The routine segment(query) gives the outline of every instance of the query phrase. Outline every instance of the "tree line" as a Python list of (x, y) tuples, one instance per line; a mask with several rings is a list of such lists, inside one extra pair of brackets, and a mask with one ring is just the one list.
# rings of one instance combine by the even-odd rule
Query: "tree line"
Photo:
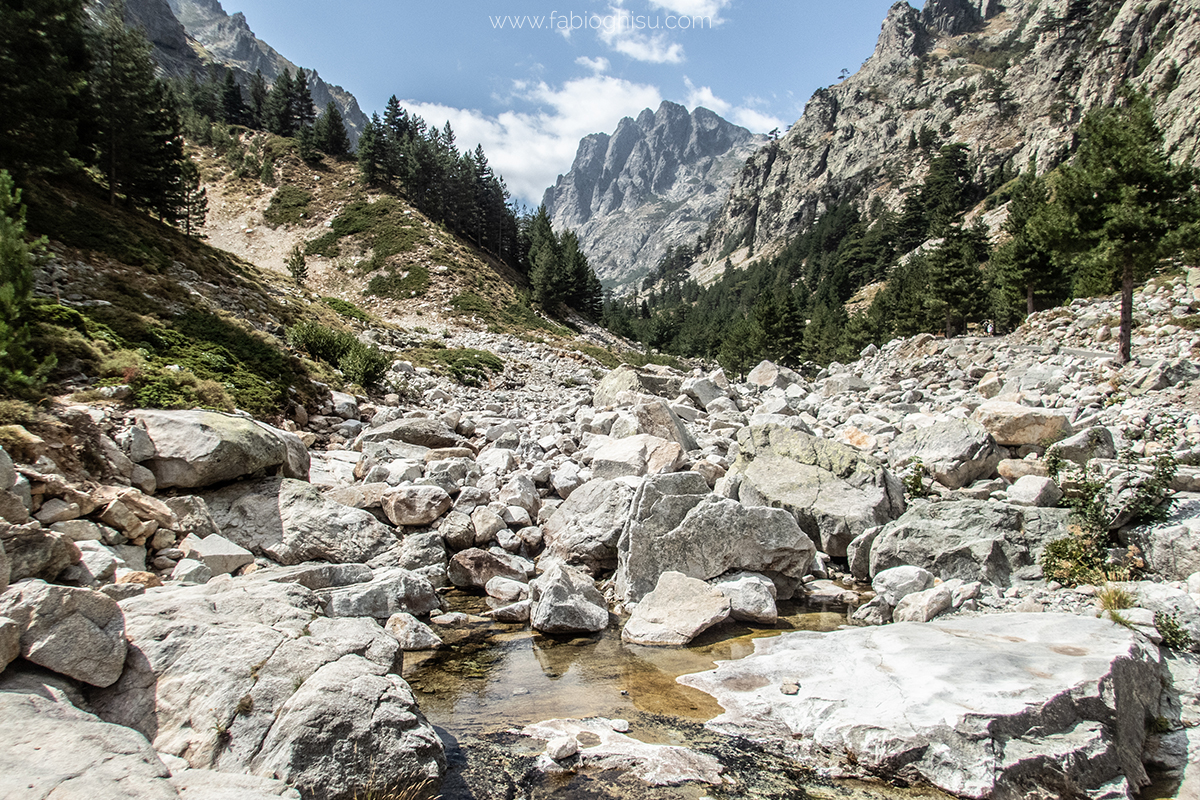
[[(865, 212), (852, 200), (835, 204), (775, 258), (758, 260), (738, 271), (727, 261), (723, 276), (704, 288), (687, 277), (694, 250), (674, 248), (633, 295), (605, 301), (602, 319), (613, 331), (675, 355), (712, 358), (739, 374), (766, 358), (788, 365), (853, 360), (866, 345), (927, 331), (953, 337), (985, 322), (1002, 331), (1014, 328), (1029, 314), (1078, 297), (1122, 292), (1118, 356), (1123, 361), (1131, 357), (1132, 290), (1166, 259), (1197, 247), (1200, 236), (1200, 201), (1195, 170), (1169, 162), (1149, 99), (1127, 90), (1116, 104), (1091, 110), (1080, 124), (1074, 157), (1043, 173), (1032, 162), (1013, 180), (1004, 172), (976, 181), (964, 144), (941, 146), (922, 183), (909, 192), (897, 213), (885, 209), (877, 199)], [(1008, 215), (995, 245), (983, 223), (964, 224), (964, 213), (984, 199), (991, 205), (1007, 203)], [(860, 289), (874, 285), (875, 292), (848, 312), (846, 304)]]

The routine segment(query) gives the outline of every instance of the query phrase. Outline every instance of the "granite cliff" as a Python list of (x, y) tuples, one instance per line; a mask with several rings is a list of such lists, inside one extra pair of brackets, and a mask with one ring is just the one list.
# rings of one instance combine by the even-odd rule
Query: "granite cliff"
[(578, 234), (593, 267), (606, 285), (622, 286), (637, 280), (656, 265), (670, 247), (693, 243), (718, 210), (737, 172), (755, 150), (766, 142), (766, 137), (753, 134), (701, 106), (689, 114), (684, 106), (664, 101), (656, 112), (646, 108), (636, 119), (622, 118), (613, 134), (595, 133), (582, 139), (571, 170), (545, 192), (544, 202), (556, 229), (570, 228)]

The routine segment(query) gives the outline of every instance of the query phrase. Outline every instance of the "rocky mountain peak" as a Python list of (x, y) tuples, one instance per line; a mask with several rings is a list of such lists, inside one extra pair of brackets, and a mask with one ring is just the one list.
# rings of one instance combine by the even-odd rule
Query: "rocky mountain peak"
[(582, 138), (571, 170), (546, 192), (543, 200), (556, 227), (576, 230), (598, 275), (609, 283), (621, 284), (636, 278), (656, 265), (669, 247), (694, 241), (718, 207), (735, 173), (748, 155), (766, 141), (703, 107), (690, 112), (683, 106), (666, 100), (655, 110), (646, 108), (635, 117), (624, 117), (611, 134), (598, 133)]
[(984, 0), (927, 0), (921, 14), (921, 20), (928, 29), (947, 35), (958, 35), (977, 30), (983, 26), (984, 20), (982, 6), (991, 5)]

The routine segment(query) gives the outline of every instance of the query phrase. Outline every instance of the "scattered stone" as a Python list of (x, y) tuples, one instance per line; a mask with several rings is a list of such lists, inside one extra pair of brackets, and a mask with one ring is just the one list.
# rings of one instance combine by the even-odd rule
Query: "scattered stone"
[(558, 634), (582, 632), (586, 633), (597, 632), (607, 627), (609, 619), (607, 604), (603, 596), (595, 587), (593, 580), (584, 573), (565, 565), (555, 564), (530, 584), (531, 615), (530, 621), (533, 628), (544, 633)]
[(722, 592), (704, 582), (677, 572), (663, 572), (654, 590), (640, 600), (622, 631), (622, 640), (633, 644), (652, 645), (685, 645), (705, 630), (722, 621), (730, 615), (730, 601)]

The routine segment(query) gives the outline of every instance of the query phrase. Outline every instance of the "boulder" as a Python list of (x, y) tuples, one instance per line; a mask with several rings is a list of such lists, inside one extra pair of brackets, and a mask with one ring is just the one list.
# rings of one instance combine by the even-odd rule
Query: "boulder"
[(971, 420), (951, 419), (938, 422), (926, 428), (918, 428), (898, 436), (890, 445), (889, 457), (892, 468), (899, 470), (919, 461), (930, 475), (942, 485), (956, 489), (993, 475), (1000, 458), (996, 442), (984, 428)]
[(51, 585), (39, 580), (29, 580), (9, 587), (0, 597), (0, 617), (6, 617), (15, 622), (20, 632), (20, 654), (27, 660), (53, 671), (94, 686), (104, 687), (113, 684), (122, 673), (126, 655), (125, 625), (121, 609), (114, 600), (104, 594), (88, 589)]
[(4, 550), (8, 564), (8, 575), (5, 584), (28, 578), (34, 578), (46, 581), (54, 581), (65, 570), (82, 559), (81, 550), (68, 535), (41, 528), (36, 522), (18, 526), (0, 522), (0, 545)]
[(424, 617), (440, 606), (440, 601), (432, 584), (424, 577), (410, 570), (399, 568), (375, 570), (371, 581), (353, 583), (346, 586), (317, 590), (316, 595), (322, 603), (325, 613), (332, 617), (372, 617), (383, 621), (401, 611)]
[(0, 674), (20, 655), (21, 627), (13, 620), (8, 617), (0, 616)]
[(9, 686), (0, 687), (0, 763), (0, 796), (7, 798), (86, 798), (90, 800), (178, 800), (180, 795), (169, 779), (170, 773), (144, 735), (127, 727), (106, 722), (74, 705), (63, 691), (48, 682), (43, 686), (22, 691)]
[[(678, 416), (670, 407), (666, 401), (661, 399), (650, 402), (644, 402), (633, 405), (628, 412), (631, 430), (626, 432), (631, 435), (646, 434), (679, 444), (684, 452), (697, 449), (697, 443)], [(624, 435), (626, 431), (618, 431), (618, 425), (614, 424), (612, 434), (615, 438)]]
[(1007, 489), (1008, 502), (1015, 505), (1041, 507), (1053, 507), (1057, 506), (1063, 494), (1057, 483), (1048, 477), (1028, 475), (1021, 477)]
[(459, 446), (465, 441), (439, 419), (431, 418), (401, 418), (366, 430), (355, 441), (356, 448), (367, 452), (366, 444), (395, 441), (430, 449)]
[(894, 608), (907, 595), (926, 590), (934, 585), (935, 576), (927, 570), (918, 567), (905, 565), (882, 570), (872, 580), (872, 588), (882, 600)]
[(607, 604), (603, 596), (596, 588), (593, 579), (581, 571), (562, 564), (555, 564), (529, 584), (531, 601), (530, 620), (533, 629), (550, 634), (585, 633), (598, 632), (607, 627), (609, 619)]
[(735, 570), (763, 573), (780, 582), (781, 597), (788, 599), (812, 563), (817, 548), (787, 511), (759, 506), (751, 507), (707, 493), (707, 484), (696, 473), (680, 473), (690, 478), (693, 486), (673, 486), (661, 480), (644, 484), (633, 505), (633, 514), (619, 543), (619, 564), (614, 586), (619, 599), (636, 602), (655, 587), (663, 573), (672, 571), (705, 581)]
[(397, 544), (394, 532), (367, 511), (348, 507), (329, 500), (308, 483), (292, 479), (270, 478), (229, 486), (205, 495), (204, 499), (223, 535), (235, 544), (284, 565), (297, 564), (306, 561), (363, 562)]
[(538, 563), (543, 567), (555, 561), (578, 567), (594, 576), (617, 568), (617, 543), (628, 518), (633, 498), (640, 481), (626, 478), (614, 480), (595, 479), (575, 489), (542, 526), (545, 550)]
[[(823, 633), (791, 632), (775, 638), (756, 640), (754, 655), (720, 664), (716, 670), (680, 677), (679, 682), (712, 694), (726, 711), (707, 725), (715, 730), (778, 748), (810, 767), (830, 766), (869, 776), (927, 782), (955, 796), (971, 798), (1061, 796), (1111, 790), (1107, 797), (1126, 796), (1149, 780), (1141, 762), (1147, 719), (1156, 716), (1161, 689), (1157, 649), (1137, 634), (1107, 620), (1049, 613), (991, 615), (922, 624), (904, 623)], [(780, 693), (785, 684), (799, 690)]]
[(730, 601), (730, 615), (734, 620), (764, 625), (774, 625), (779, 617), (776, 603), (777, 589), (771, 580), (759, 574), (751, 573), (738, 573), (715, 580), (709, 582)]
[(622, 631), (622, 640), (629, 643), (647, 645), (685, 645), (705, 630), (727, 618), (730, 613), (730, 601), (722, 592), (704, 582), (677, 572), (666, 572), (661, 575), (655, 588), (638, 603)]
[(1007, 401), (989, 400), (978, 407), (971, 417), (989, 432), (998, 444), (1005, 446), (1039, 445), (1055, 441), (1073, 432), (1067, 414), (1063, 410), (1030, 407)]
[(739, 454), (729, 474), (739, 479), (737, 499), (747, 505), (762, 505), (785, 509), (794, 516), (802, 529), (825, 552), (834, 557), (845, 557), (849, 542), (869, 528), (895, 519), (905, 510), (903, 486), (881, 463), (851, 447), (815, 437), (779, 424), (747, 426), (738, 432)]
[(773, 388), (786, 389), (788, 385), (795, 383), (802, 383), (801, 377), (791, 370), (777, 365), (765, 359), (747, 374), (746, 383), (761, 390), (765, 390)]
[[(632, 786), (677, 786), (681, 784), (698, 783), (721, 785), (723, 781), (721, 764), (714, 756), (678, 746), (645, 743), (615, 729), (624, 727), (619, 720), (592, 717), (587, 719), (555, 719), (529, 725), (520, 731), (522, 735), (547, 741), (564, 741), (553, 750), (560, 755), (570, 751), (564, 740), (576, 741), (577, 752), (571, 766), (608, 775), (615, 773), (628, 773), (636, 782)], [(548, 744), (546, 761), (539, 760), (538, 767), (553, 776), (563, 769), (549, 758), (551, 748)], [(657, 796), (659, 792), (639, 791), (635, 787), (634, 796)], [(627, 781), (617, 778), (622, 785)]]
[(384, 627), (386, 631), (396, 638), (402, 650), (406, 652), (437, 649), (442, 646), (442, 640), (426, 625), (411, 614), (404, 612), (398, 612), (389, 617)]
[(502, 555), (477, 548), (469, 548), (453, 555), (447, 568), (447, 576), (453, 585), (465, 588), (484, 588), (491, 579), (498, 576), (505, 577), (524, 582), (529, 578), (520, 559), (506, 554)]
[(894, 609), (892, 614), (894, 622), (912, 622), (923, 623), (928, 622), (951, 608), (953, 601), (953, 593), (951, 588), (944, 583), (923, 590), (911, 593), (902, 597)]
[(640, 434), (606, 442), (593, 455), (592, 468), (594, 476), (601, 479), (613, 479), (625, 476), (641, 476), (675, 472), (683, 459), (683, 449), (678, 443), (648, 434)]
[(316, 595), (300, 585), (263, 580), (225, 579), (198, 586), (168, 588), (123, 601), (132, 656), (118, 683), (90, 695), (93, 708), (102, 719), (136, 729), (149, 737), (158, 752), (185, 759), (191, 767), (239, 773), (272, 774), (293, 785), (305, 787), (305, 797), (317, 800), (345, 800), (365, 794), (375, 775), (384, 774), (406, 781), (435, 780), (446, 770), (443, 746), (431, 726), (422, 717), (406, 683), (394, 671), (400, 650), (397, 641), (371, 620), (323, 618)]
[(1120, 541), (1126, 545), (1136, 545), (1142, 553), (1149, 569), (1168, 580), (1186, 580), (1192, 575), (1200, 571), (1200, 499), (1177, 500), (1171, 506), (1168, 518), (1161, 523), (1124, 528), (1119, 533)]
[(383, 496), (383, 510), (390, 521), (397, 526), (415, 526), (428, 525), (452, 508), (452, 500), (444, 489), (436, 486), (408, 485), (395, 488)]
[(171, 572), (171, 579), (177, 581), (190, 584), (200, 584), (207, 583), (213, 576), (212, 570), (202, 561), (186, 558), (177, 562)]
[(611, 408), (617, 404), (617, 396), (623, 392), (650, 394), (661, 397), (673, 398), (679, 395), (683, 381), (683, 377), (665, 372), (661, 373), (649, 370), (638, 370), (627, 365), (620, 365), (605, 376), (597, 386), (593, 396), (592, 406), (597, 409)]
[(1111, 431), (1104, 426), (1096, 426), (1079, 432), (1048, 447), (1047, 456), (1054, 455), (1082, 466), (1093, 458), (1112, 459), (1117, 457), (1116, 446)]
[(307, 479), (308, 467), (308, 452), (299, 438), (246, 417), (209, 411), (143, 410), (133, 411), (133, 416), (144, 429), (153, 447), (153, 455), (143, 461), (154, 475), (159, 489), (174, 487), (186, 488), (201, 487), (238, 479), (264, 471), (276, 473), (285, 477)]
[(884, 526), (870, 547), (870, 572), (872, 576), (892, 567), (910, 565), (924, 568), (943, 580), (957, 578), (1007, 587), (1015, 570), (1038, 563), (1046, 542), (1068, 535), (1069, 509), (1026, 508), (983, 501), (963, 501), (916, 505), (899, 519)]
[(179, 545), (179, 549), (192, 558), (205, 564), (213, 575), (230, 574), (244, 566), (254, 562), (253, 554), (218, 534), (214, 534), (202, 539), (193, 535), (186, 537)]

